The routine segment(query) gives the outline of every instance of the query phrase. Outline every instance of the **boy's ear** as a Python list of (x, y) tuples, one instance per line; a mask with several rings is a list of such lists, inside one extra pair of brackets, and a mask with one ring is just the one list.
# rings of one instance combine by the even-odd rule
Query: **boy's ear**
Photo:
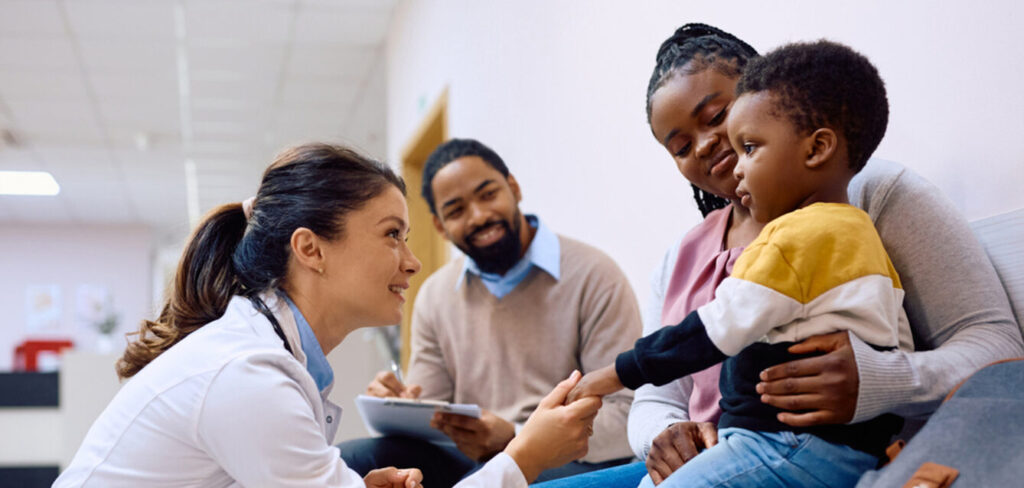
[(839, 145), (839, 140), (835, 131), (829, 128), (818, 128), (807, 138), (808, 146), (807, 158), (805, 164), (808, 168), (815, 169), (819, 168), (834, 157)]

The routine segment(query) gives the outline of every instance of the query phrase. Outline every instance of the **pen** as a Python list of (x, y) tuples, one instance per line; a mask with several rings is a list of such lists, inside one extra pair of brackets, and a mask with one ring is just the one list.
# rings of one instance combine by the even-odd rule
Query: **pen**
[(400, 383), (404, 385), (404, 381), (401, 369), (398, 364), (394, 359), (390, 359), (390, 366), (392, 371)]

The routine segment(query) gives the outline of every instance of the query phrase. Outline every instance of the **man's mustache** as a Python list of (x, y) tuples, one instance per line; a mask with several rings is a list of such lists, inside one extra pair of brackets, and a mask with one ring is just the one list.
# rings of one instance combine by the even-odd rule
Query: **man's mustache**
[(472, 239), (476, 235), (486, 230), (495, 225), (499, 225), (504, 226), (506, 230), (510, 230), (510, 226), (506, 222), (502, 220), (495, 220), (497, 221), (488, 222), (477, 227), (472, 230), (467, 236), (467, 240)]

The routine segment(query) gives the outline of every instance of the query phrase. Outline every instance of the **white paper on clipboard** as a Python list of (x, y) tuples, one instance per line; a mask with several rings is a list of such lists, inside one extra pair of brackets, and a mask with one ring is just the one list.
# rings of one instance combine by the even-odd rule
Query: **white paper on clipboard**
[(454, 404), (440, 401), (393, 398), (382, 398), (365, 395), (359, 395), (356, 399), (356, 405), (368, 430), (372, 433), (384, 435), (401, 435), (419, 438), (434, 442), (451, 444), (452, 440), (438, 430), (430, 427), (430, 421), (435, 411), (463, 415), (479, 419), (481, 412), (479, 406), (474, 404)]

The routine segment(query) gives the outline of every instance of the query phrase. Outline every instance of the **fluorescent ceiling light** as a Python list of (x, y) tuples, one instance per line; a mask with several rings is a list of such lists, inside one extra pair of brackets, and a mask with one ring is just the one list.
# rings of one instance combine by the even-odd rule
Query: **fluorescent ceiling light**
[(0, 195), (33, 195), (50, 196), (57, 195), (60, 191), (60, 186), (50, 173), (37, 171), (0, 171)]

